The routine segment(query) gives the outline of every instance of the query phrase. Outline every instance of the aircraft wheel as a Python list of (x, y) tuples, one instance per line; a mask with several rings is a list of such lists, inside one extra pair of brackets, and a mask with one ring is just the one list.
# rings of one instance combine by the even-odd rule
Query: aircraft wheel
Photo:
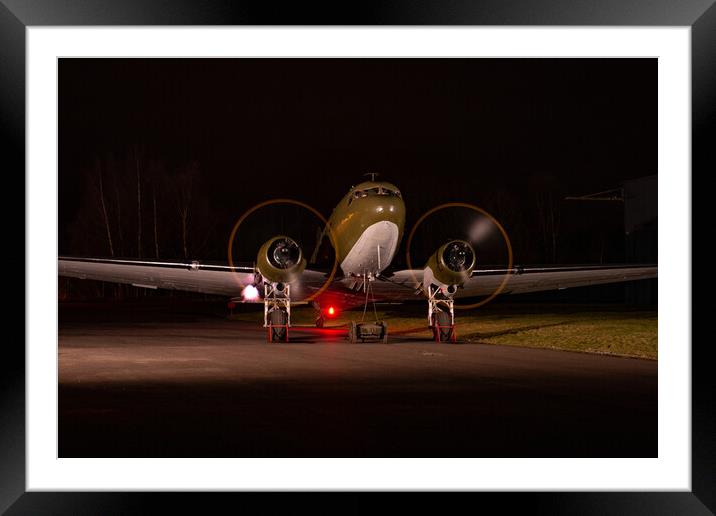
[(383, 342), (384, 344), (388, 344), (388, 327), (386, 323), (383, 323)]
[(272, 326), (271, 330), (270, 341), (282, 341), (286, 340), (286, 326), (288, 318), (287, 313), (283, 310), (278, 309), (270, 312), (269, 314), (270, 322)]
[[(447, 342), (450, 340), (452, 332), (451, 325), (451, 320), (449, 312), (439, 311), (434, 314), (434, 320), (438, 325), (433, 327), (433, 333), (436, 341), (443, 342)], [(437, 335), (438, 330), (436, 326), (440, 326), (439, 335)]]
[(325, 321), (323, 317), (318, 317), (315, 322), (315, 326), (318, 328), (323, 328), (324, 326)]

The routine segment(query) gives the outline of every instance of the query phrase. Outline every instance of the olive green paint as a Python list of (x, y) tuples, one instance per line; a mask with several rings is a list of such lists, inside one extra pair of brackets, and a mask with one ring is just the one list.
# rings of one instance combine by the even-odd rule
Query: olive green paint
[(370, 195), (355, 199), (355, 193), (373, 188), (386, 188), (398, 193), (399, 189), (390, 183), (375, 181), (368, 181), (359, 184), (351, 189), (341, 200), (334, 210), (329, 220), (329, 224), (332, 229), (335, 240), (335, 249), (339, 264), (343, 261), (365, 230), (373, 224), (382, 221), (391, 221), (398, 227), (398, 244), (402, 238), (405, 222), (405, 207), (402, 197), (391, 195)]

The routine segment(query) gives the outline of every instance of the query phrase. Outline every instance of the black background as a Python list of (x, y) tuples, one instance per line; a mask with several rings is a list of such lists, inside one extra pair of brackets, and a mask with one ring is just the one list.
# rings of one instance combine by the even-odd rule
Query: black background
[[(370, 171), (400, 187), (407, 205), (407, 229), (426, 211), (439, 203), (457, 201), (471, 202), (490, 210), (508, 230), (518, 263), (624, 263), (623, 204), (564, 201), (565, 195), (581, 195), (619, 187), (623, 181), (657, 173), (657, 59), (61, 59), (59, 67), (59, 254), (108, 254), (95, 190), (89, 189), (87, 177), (114, 162), (126, 179), (122, 204), (125, 240), (134, 242), (136, 202), (133, 161), (139, 155), (141, 169), (160, 167), (169, 179), (191, 164), (198, 170), (208, 209), (194, 215), (197, 231), (209, 235), (183, 256), (177, 244), (179, 233), (170, 186), (158, 186), (162, 258), (225, 259), (227, 237), (235, 220), (250, 206), (272, 197), (289, 197), (307, 202), (328, 216), (340, 197)], [(426, 255), (447, 238), (462, 238), (465, 229), (437, 218), (417, 235), (415, 247)], [(552, 205), (559, 219), (557, 249), (547, 246), (539, 203)], [(250, 221), (265, 238), (279, 231), (275, 214)], [(139, 254), (134, 243), (114, 252), (127, 256), (148, 255), (149, 236)], [(148, 195), (144, 192), (144, 234), (150, 235)], [(503, 253), (487, 257), (493, 264)], [(252, 254), (261, 242), (249, 245)]]

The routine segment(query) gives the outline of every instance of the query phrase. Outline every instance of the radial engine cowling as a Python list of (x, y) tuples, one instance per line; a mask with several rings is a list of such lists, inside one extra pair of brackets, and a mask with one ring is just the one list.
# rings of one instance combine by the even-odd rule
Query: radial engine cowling
[(270, 282), (279, 283), (289, 283), (296, 280), (304, 270), (306, 265), (306, 261), (303, 257), (302, 251), (299, 245), (291, 238), (284, 236), (276, 236), (265, 242), (259, 249), (256, 262), (259, 273)]
[(426, 267), (432, 272), (432, 276), (436, 282), (444, 285), (453, 286), (462, 284), (469, 278), (476, 263), (474, 250), (468, 242), (460, 240), (453, 240), (440, 247), (429, 259)]

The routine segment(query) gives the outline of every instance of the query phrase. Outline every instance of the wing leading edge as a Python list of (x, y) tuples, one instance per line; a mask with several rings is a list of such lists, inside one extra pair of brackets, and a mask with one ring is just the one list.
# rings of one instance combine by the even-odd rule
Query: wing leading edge
[(480, 295), (488, 295), (497, 288), (508, 273), (509, 277), (504, 287), (503, 294), (517, 294), (604, 284), (656, 278), (658, 270), (656, 265), (611, 265), (609, 266), (566, 266), (544, 267), (517, 267), (510, 270), (503, 269), (483, 270), (475, 271), (462, 290), (460, 297), (466, 297)]
[[(656, 278), (658, 270), (657, 265), (610, 265), (608, 266), (571, 266), (499, 268), (475, 270), (472, 275), (456, 293), (456, 298), (484, 296), (492, 294), (508, 276), (502, 294), (517, 294), (620, 282)], [(393, 299), (404, 299), (415, 298), (414, 292), (421, 286), (423, 278), (423, 269), (399, 271), (377, 284), (375, 288), (376, 295)]]
[(231, 267), (227, 265), (211, 265), (191, 262), (152, 261), (86, 258), (60, 257), (58, 261), (58, 274), (61, 276), (129, 284), (139, 287), (182, 290), (221, 295), (232, 296), (240, 295), (243, 284), (253, 281), (254, 272), (252, 267)]
[[(140, 287), (182, 290), (234, 297), (240, 296), (243, 286), (254, 281), (254, 267), (204, 264), (196, 261), (182, 262), (60, 257), (58, 261), (58, 272), (61, 276), (128, 284)], [(656, 278), (658, 269), (656, 265), (613, 265), (602, 266), (515, 267), (511, 269), (482, 269), (474, 271), (471, 277), (458, 291), (455, 297), (460, 298), (491, 295), (508, 275), (502, 294), (516, 294)], [(420, 298), (419, 290), (423, 280), (423, 269), (398, 271), (389, 277), (373, 283), (373, 294), (376, 299), (403, 301)], [(298, 300), (320, 289), (327, 277), (324, 272), (305, 270), (294, 292)], [(340, 290), (347, 294), (352, 292), (350, 278), (340, 278), (332, 290)]]
[[(237, 266), (207, 264), (196, 261), (187, 262), (131, 260), (69, 257), (58, 257), (58, 274), (62, 276), (127, 284), (150, 289), (168, 289), (189, 291), (233, 297), (239, 297), (244, 286), (255, 282), (255, 271), (253, 267), (245, 265)], [(298, 300), (311, 293), (310, 289), (314, 283), (318, 289), (325, 280), (325, 273), (305, 270), (300, 280), (294, 291)]]

